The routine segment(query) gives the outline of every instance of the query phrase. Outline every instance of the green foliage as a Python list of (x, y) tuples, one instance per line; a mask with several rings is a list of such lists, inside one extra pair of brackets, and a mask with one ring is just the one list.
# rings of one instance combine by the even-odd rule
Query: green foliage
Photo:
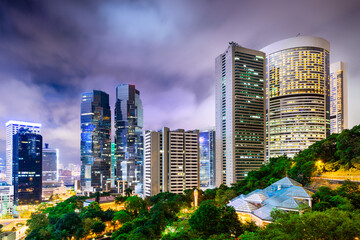
[(96, 233), (97, 234), (102, 233), (105, 229), (106, 227), (104, 223), (99, 221), (95, 221), (97, 222), (94, 222), (91, 228), (92, 232)]
[(123, 224), (127, 222), (130, 222), (132, 219), (131, 215), (126, 211), (125, 210), (121, 210), (121, 211), (116, 212), (114, 215), (113, 221), (118, 221)]
[(339, 210), (328, 210), (324, 212), (306, 212), (301, 215), (292, 213), (284, 214), (273, 223), (270, 224), (265, 228), (251, 234), (247, 232), (242, 236), (242, 239), (287, 239), (330, 239), (328, 240), (337, 239), (353, 239), (359, 236), (360, 230), (360, 215)]
[(204, 202), (206, 200), (214, 200), (216, 196), (217, 189), (206, 189), (204, 192), (203, 197)]
[(42, 213), (33, 213), (32, 212), (31, 217), (27, 222), (27, 226), (28, 225), (30, 231), (34, 230), (38, 228), (44, 228), (48, 225), (49, 221), (47, 218), (46, 214)]
[(130, 197), (132, 194), (132, 189), (130, 188), (126, 188), (124, 192), (125, 192), (126, 197)]
[(320, 211), (324, 211), (331, 208), (338, 208), (344, 210), (350, 211), (356, 209), (360, 209), (360, 188), (358, 184), (350, 181), (345, 181), (341, 186), (334, 190), (323, 186), (319, 188), (317, 192), (313, 196), (313, 210)]
[(246, 194), (256, 189), (262, 189), (268, 186), (286, 176), (286, 175), (290, 170), (293, 162), (292, 159), (285, 156), (281, 156), (276, 158), (270, 158), (269, 162), (256, 171), (250, 172), (246, 178), (242, 181), (240, 181), (233, 186), (233, 189), (236, 191), (237, 195)]
[(128, 197), (123, 196), (119, 196), (115, 198), (115, 203), (117, 204), (121, 204), (125, 202), (127, 198)]
[(196, 211), (191, 217), (189, 221), (189, 224), (192, 230), (194, 230), (207, 237), (217, 234), (231, 234), (236, 236), (241, 234), (243, 232), (242, 225), (239, 221), (235, 211), (232, 207), (224, 206), (219, 208), (214, 201), (209, 200), (201, 203), (200, 207)]
[(220, 189), (219, 189), (216, 191), (215, 200), (218, 204), (220, 206), (227, 204), (230, 200), (238, 196), (235, 190), (231, 188), (230, 188), (226, 190)]
[(142, 211), (146, 210), (146, 202), (141, 198), (137, 196), (131, 196), (130, 198), (129, 196), (125, 202), (125, 208), (127, 211), (135, 216), (139, 216), (137, 215)]

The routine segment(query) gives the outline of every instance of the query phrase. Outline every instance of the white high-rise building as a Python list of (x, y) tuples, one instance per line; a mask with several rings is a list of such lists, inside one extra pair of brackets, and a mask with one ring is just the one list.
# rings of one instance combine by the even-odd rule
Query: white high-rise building
[(343, 62), (337, 62), (330, 65), (330, 134), (337, 133), (341, 133), (343, 130), (348, 128), (348, 100), (347, 77), (347, 65)]
[(157, 132), (153, 131), (145, 131), (144, 142), (144, 196), (151, 196), (163, 192), (170, 192), (178, 194), (182, 194), (184, 190), (188, 189), (199, 188), (199, 130), (185, 131), (181, 129), (172, 131), (165, 127), (161, 131)]
[(265, 53), (258, 51), (242, 47), (232, 41), (225, 52), (217, 57), (215, 61), (216, 89), (216, 187), (223, 183), (229, 186), (245, 178), (249, 172), (257, 169), (262, 166), (265, 160)]
[(12, 185), (13, 169), (13, 135), (17, 134), (18, 130), (22, 128), (27, 129), (32, 133), (39, 134), (41, 134), (41, 124), (39, 123), (35, 123), (11, 120), (6, 123), (6, 180), (7, 184)]

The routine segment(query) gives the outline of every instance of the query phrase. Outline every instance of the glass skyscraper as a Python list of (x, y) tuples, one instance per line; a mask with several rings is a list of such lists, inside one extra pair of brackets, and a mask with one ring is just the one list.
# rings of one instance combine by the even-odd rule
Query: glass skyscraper
[(200, 166), (200, 187), (204, 189), (208, 188), (212, 188), (215, 187), (215, 131), (213, 130), (202, 130), (199, 134), (199, 144)]
[(109, 102), (109, 95), (105, 92), (94, 90), (94, 91), (82, 94), (81, 113), (81, 159), (82, 163), (81, 168), (81, 186), (84, 191), (104, 190), (107, 182), (110, 181), (111, 171), (111, 112)]
[(22, 128), (27, 129), (33, 133), (37, 134), (41, 134), (41, 124), (39, 123), (30, 123), (32, 122), (17, 121), (11, 120), (6, 123), (6, 182), (10, 185), (12, 185), (13, 181), (13, 137), (16, 133), (17, 135), (18, 130)]
[(262, 49), (266, 54), (266, 88), (267, 120), (268, 118), (267, 135), (267, 158), (274, 157), (286, 154), (287, 156), (292, 157), (300, 151), (305, 149), (315, 142), (326, 138), (330, 132), (329, 75), (329, 52), (330, 46), (329, 42), (324, 39), (316, 37), (300, 36), (276, 42)]
[(337, 133), (341, 133), (344, 129), (348, 128), (348, 100), (347, 92), (348, 94), (347, 85), (347, 65), (343, 62), (338, 62), (330, 65), (330, 134)]
[(218, 186), (223, 183), (229, 186), (245, 178), (249, 172), (258, 169), (263, 163), (265, 159), (265, 53), (258, 51), (242, 47), (232, 41), (225, 52), (216, 58), (215, 62), (216, 88), (216, 185)]
[(143, 164), (143, 137), (142, 133), (143, 121), (143, 107), (140, 97), (140, 93), (135, 87), (135, 85), (125, 84), (120, 84), (116, 89), (115, 120), (115, 149), (116, 165), (115, 172), (116, 180), (126, 181), (126, 185), (134, 190), (136, 185), (141, 187), (143, 175), (142, 162)]
[(30, 130), (21, 128), (13, 138), (13, 174), (14, 196), (15, 204), (34, 204), (42, 202), (42, 137), (40, 134), (32, 133)]

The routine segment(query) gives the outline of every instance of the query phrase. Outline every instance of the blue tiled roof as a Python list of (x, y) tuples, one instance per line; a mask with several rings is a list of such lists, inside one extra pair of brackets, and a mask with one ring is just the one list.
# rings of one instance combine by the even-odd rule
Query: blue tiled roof
[(285, 209), (289, 209), (298, 210), (299, 206), (311, 200), (311, 192), (303, 188), (301, 184), (287, 177), (286, 177), (263, 189), (257, 189), (250, 193), (246, 195), (241, 195), (235, 198), (230, 201), (229, 206), (233, 206), (237, 212), (242, 212), (251, 213), (260, 218), (264, 220), (271, 220), (271, 212), (274, 208)]

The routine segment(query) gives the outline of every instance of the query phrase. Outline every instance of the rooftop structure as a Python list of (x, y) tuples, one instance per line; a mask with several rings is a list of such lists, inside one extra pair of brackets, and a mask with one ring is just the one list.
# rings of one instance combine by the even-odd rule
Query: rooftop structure
[(231, 200), (228, 204), (228, 206), (233, 206), (242, 222), (251, 220), (260, 226), (264, 226), (272, 221), (271, 212), (275, 209), (279, 209), (285, 211), (300, 211), (301, 207), (306, 205), (311, 207), (312, 198), (311, 197), (312, 193), (304, 188), (303, 188), (301, 184), (292, 179), (286, 177), (263, 189), (257, 189), (246, 195), (241, 195)]

